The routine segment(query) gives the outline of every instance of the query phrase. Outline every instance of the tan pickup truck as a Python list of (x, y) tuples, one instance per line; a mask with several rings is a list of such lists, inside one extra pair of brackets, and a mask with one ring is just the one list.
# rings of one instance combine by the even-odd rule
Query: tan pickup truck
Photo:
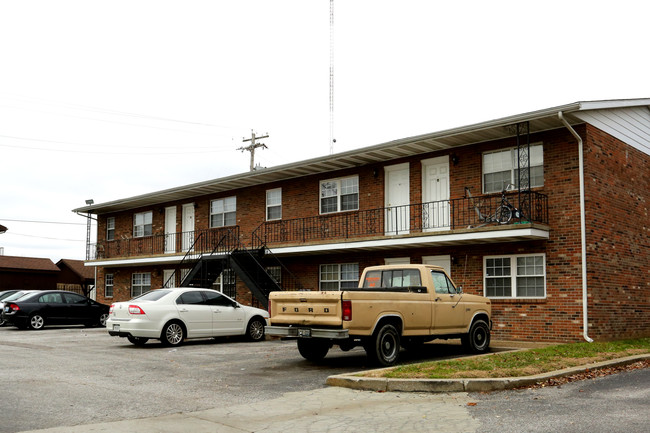
[(361, 276), (358, 288), (341, 291), (330, 291), (272, 292), (270, 296), (271, 325), (266, 327), (266, 335), (297, 338), (298, 351), (306, 359), (316, 361), (324, 358), (331, 347), (336, 343), (343, 350), (348, 350), (356, 346), (363, 346), (370, 360), (374, 363), (385, 366), (394, 365), (399, 357), (400, 348), (415, 349), (425, 342), (435, 339), (460, 338), (464, 346), (472, 352), (481, 353), (488, 350), (490, 340), (491, 318), (490, 300), (481, 296), (466, 294), (456, 286), (442, 268), (429, 265), (387, 265), (366, 268)]

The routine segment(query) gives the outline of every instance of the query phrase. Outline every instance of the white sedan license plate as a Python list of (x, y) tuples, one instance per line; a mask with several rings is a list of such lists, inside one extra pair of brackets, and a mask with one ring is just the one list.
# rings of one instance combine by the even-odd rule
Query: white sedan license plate
[(120, 325), (118, 324), (114, 324), (113, 327), (113, 331), (118, 331), (118, 333), (120, 329)]
[(298, 329), (298, 337), (311, 337), (311, 329)]

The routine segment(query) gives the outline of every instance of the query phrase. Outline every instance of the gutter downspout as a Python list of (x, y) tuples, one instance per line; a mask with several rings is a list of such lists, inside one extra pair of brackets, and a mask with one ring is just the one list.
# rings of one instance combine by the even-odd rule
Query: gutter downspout
[(577, 140), (579, 152), (579, 171), (580, 193), (580, 214), (581, 236), (581, 259), (582, 281), (583, 321), (583, 338), (588, 342), (594, 342), (588, 335), (588, 307), (587, 284), (587, 269), (586, 234), (585, 198), (584, 171), (583, 146), (583, 140), (569, 124), (563, 116), (562, 111), (558, 111), (558, 118)]

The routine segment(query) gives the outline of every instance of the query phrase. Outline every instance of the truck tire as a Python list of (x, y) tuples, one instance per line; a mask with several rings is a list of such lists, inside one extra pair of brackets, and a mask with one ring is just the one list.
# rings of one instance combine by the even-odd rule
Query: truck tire
[(387, 323), (381, 326), (375, 333), (372, 338), (365, 347), (366, 352), (371, 363), (383, 366), (391, 366), (395, 364), (399, 356), (400, 348), (400, 335), (395, 326)]
[(468, 334), (461, 337), (461, 341), (464, 347), (473, 353), (483, 353), (488, 350), (490, 342), (490, 332), (488, 324), (483, 320), (480, 319), (473, 322), (471, 326)]
[(322, 360), (327, 354), (329, 350), (330, 346), (329, 342), (325, 340), (304, 338), (299, 338), (297, 342), (297, 346), (300, 354), (304, 358), (310, 361), (314, 362)]

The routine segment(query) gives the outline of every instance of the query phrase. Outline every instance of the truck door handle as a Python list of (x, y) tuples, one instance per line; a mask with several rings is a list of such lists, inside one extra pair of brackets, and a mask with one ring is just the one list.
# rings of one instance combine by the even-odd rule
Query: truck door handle
[(441, 300), (441, 299), (442, 298), (438, 297), (433, 300), (436, 302), (437, 302)]

